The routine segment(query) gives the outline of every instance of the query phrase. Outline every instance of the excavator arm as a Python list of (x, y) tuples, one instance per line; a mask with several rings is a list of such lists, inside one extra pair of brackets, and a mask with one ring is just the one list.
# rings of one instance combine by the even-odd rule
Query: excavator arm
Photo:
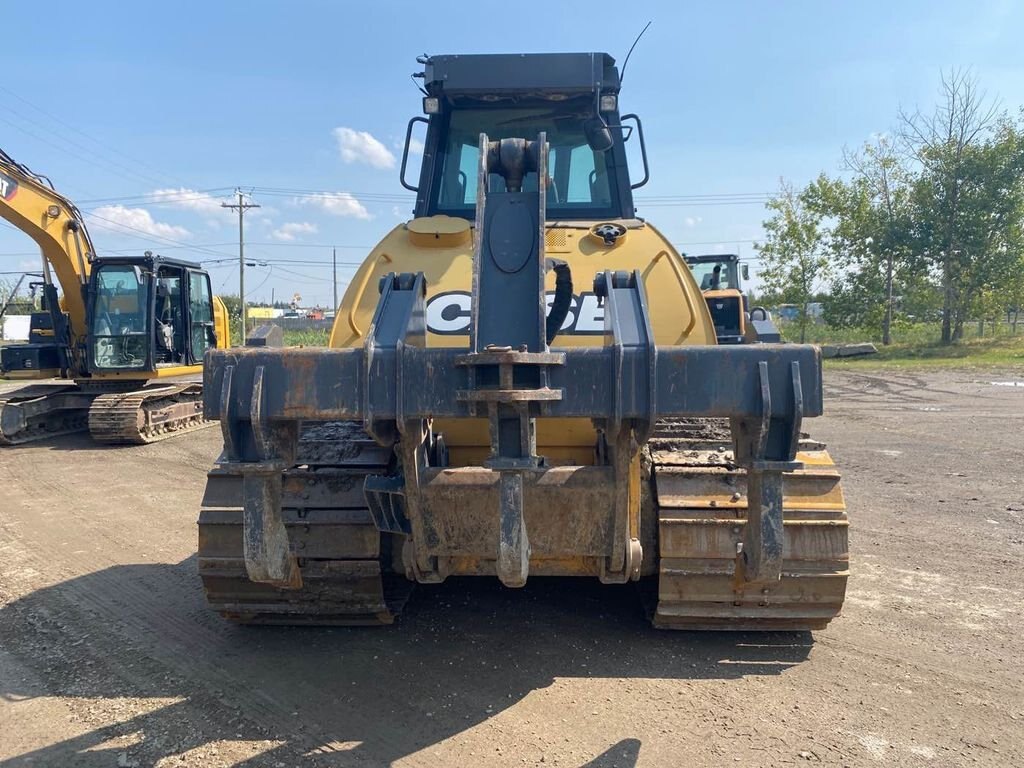
[[(86, 290), (93, 257), (95, 252), (80, 212), (74, 204), (55, 190), (46, 177), (36, 174), (0, 149), (0, 216), (33, 239), (40, 247), (43, 262), (44, 298), (52, 320), (52, 331), (56, 342), (63, 347), (61, 366), (68, 375), (79, 375), (85, 371), (84, 347), (87, 328), (86, 313)], [(54, 277), (64, 295), (58, 304)]]

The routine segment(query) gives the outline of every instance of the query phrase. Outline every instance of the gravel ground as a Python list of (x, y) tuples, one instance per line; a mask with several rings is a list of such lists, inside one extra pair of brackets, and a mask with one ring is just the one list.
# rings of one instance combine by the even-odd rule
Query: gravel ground
[(156, 445), (105, 449), (78, 437), (0, 451), (0, 766), (511, 766), (830, 765), (869, 766), (1023, 765), (1024, 761), (1024, 585), (1020, 565), (1024, 550), (1024, 384), (1024, 371), (871, 372), (827, 369), (828, 415), (809, 424), (815, 437), (828, 443), (843, 474), (852, 526), (853, 572), (845, 613), (822, 633), (664, 633), (648, 628), (633, 589), (578, 581), (533, 579), (524, 590), (506, 590), (493, 581), (456, 579), (416, 593), (397, 625), (387, 629), (275, 629), (232, 627), (205, 609), (195, 569), (195, 522), (206, 469), (220, 448), (215, 428)]

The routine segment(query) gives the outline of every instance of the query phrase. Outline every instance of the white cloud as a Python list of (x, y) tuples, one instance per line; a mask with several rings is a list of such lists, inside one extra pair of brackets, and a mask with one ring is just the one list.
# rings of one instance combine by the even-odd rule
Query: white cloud
[(162, 222), (156, 221), (147, 210), (140, 208), (130, 208), (120, 205), (101, 206), (89, 214), (94, 227), (116, 233), (126, 234), (126, 230), (132, 230), (155, 236), (166, 238), (185, 238), (190, 236), (190, 232), (183, 227)]
[[(188, 188), (180, 187), (153, 190), (149, 195), (154, 202), (193, 212), (208, 218), (207, 223), (220, 224), (227, 218), (237, 217), (237, 211), (223, 207), (221, 203), (237, 204), (237, 197), (233, 195), (218, 197)], [(246, 210), (246, 218), (268, 217), (276, 212), (274, 208), (263, 205)], [(254, 202), (249, 196), (245, 196), (247, 202)]]
[(340, 154), (345, 163), (364, 163), (376, 168), (387, 169), (396, 167), (396, 157), (386, 146), (368, 132), (359, 131), (343, 126), (334, 129), (334, 135), (338, 143)]
[(293, 241), (298, 237), (309, 234), (315, 234), (318, 230), (317, 225), (307, 222), (288, 222), (272, 232), (270, 237), (280, 241)]
[(691, 228), (695, 227), (702, 222), (702, 217), (693, 217), (689, 216), (684, 218), (683, 222), (686, 227)]
[(423, 153), (425, 146), (423, 141), (415, 137), (410, 137), (409, 148), (409, 153), (412, 155), (420, 155)]
[(295, 198), (295, 204), (313, 206), (318, 208), (327, 213), (335, 216), (355, 218), (365, 220), (370, 220), (372, 216), (365, 207), (352, 194), (345, 192), (339, 192), (331, 193), (325, 192), (313, 194), (303, 198)]
[(182, 187), (175, 189), (170, 188), (153, 190), (151, 196), (155, 202), (165, 203), (173, 207), (194, 211), (207, 215), (231, 213), (229, 210), (221, 207), (221, 202), (232, 202), (225, 198), (216, 198), (209, 194)]

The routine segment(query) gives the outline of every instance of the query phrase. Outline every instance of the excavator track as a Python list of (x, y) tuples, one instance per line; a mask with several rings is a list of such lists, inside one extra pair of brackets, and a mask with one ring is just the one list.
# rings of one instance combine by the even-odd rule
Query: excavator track
[(91, 436), (99, 442), (118, 444), (145, 444), (159, 441), (215, 424), (203, 418), (202, 385), (197, 382), (165, 386), (155, 386), (123, 392), (101, 394), (94, 399), (88, 413), (88, 426)]
[(0, 445), (16, 445), (67, 434), (82, 432), (88, 429), (88, 409), (86, 403), (74, 402), (75, 407), (56, 407), (59, 400), (64, 400), (63, 395), (73, 395), (78, 389), (73, 385), (36, 384), (5, 392), (0, 394)]
[(414, 586), (400, 573), (391, 573), (392, 553), (390, 537), (381, 535), (373, 523), (362, 493), (365, 476), (386, 473), (393, 453), (370, 440), (359, 423), (336, 422), (303, 427), (295, 465), (283, 472), (282, 515), (302, 576), (302, 588), (291, 590), (253, 582), (247, 576), (243, 557), (242, 479), (215, 468), (210, 471), (198, 522), (199, 532), (198, 567), (209, 605), (227, 619), (238, 623), (324, 625), (385, 625), (393, 623)]
[(784, 561), (781, 581), (770, 585), (745, 583), (738, 553), (746, 522), (746, 479), (744, 470), (733, 465), (728, 421), (712, 419), (660, 421), (648, 447), (658, 527), (659, 563), (657, 601), (652, 620), (658, 628), (701, 630), (811, 630), (824, 628), (842, 608), (849, 568), (848, 525), (839, 474), (823, 445), (803, 440), (797, 458), (805, 463), (804, 469), (784, 474)]

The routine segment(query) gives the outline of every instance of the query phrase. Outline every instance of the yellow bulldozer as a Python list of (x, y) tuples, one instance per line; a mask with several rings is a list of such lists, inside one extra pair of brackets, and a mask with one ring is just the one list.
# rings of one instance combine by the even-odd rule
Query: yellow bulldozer
[[(199, 570), (210, 606), (237, 623), (389, 624), (417, 584), (436, 584), (451, 576), (496, 577), (509, 588), (523, 586), (530, 577), (570, 576), (644, 585), (654, 626), (681, 629), (793, 630), (823, 628), (842, 608), (848, 571), (847, 518), (838, 473), (824, 446), (806, 439), (802, 419), (822, 414), (821, 361), (816, 347), (753, 342), (720, 347), (706, 302), (685, 261), (654, 225), (636, 216), (632, 193), (649, 178), (641, 120), (619, 110), (620, 80), (614, 60), (605, 53), (422, 56), (423, 113), (408, 123), (400, 182), (416, 194), (415, 217), (389, 231), (358, 269), (337, 312), (329, 348), (281, 348), (271, 334), (259, 334), (253, 347), (207, 352), (205, 372), (206, 413), (220, 420), (225, 448), (209, 475), (199, 519)], [(417, 184), (407, 181), (408, 147), (417, 123), (425, 123), (425, 148)], [(643, 162), (641, 178), (631, 177), (626, 149), (631, 139)]]

